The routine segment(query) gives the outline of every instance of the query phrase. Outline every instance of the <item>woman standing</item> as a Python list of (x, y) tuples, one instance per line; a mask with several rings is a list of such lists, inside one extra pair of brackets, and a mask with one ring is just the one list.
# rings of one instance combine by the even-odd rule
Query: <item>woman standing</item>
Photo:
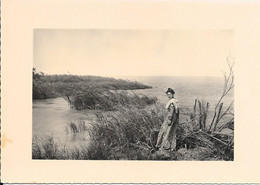
[(168, 89), (166, 92), (167, 95), (169, 99), (168, 103), (166, 105), (166, 115), (164, 119), (164, 121), (161, 127), (159, 132), (157, 141), (156, 146), (159, 150), (163, 150), (174, 151), (176, 148), (176, 133), (177, 125), (179, 122), (179, 115), (178, 100), (174, 98), (174, 94), (175, 94), (174, 90), (172, 88), (168, 88)]

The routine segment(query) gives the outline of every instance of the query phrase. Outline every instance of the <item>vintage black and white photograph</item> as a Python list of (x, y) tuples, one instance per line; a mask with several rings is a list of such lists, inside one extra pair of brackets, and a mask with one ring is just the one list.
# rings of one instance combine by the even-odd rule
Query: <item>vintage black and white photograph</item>
[(233, 53), (233, 40), (234, 34), (232, 30), (212, 29), (200, 30), (148, 29), (34, 29), (33, 36), (32, 101), (32, 160), (149, 160), (194, 161), (234, 161), (234, 75), (235, 57)]

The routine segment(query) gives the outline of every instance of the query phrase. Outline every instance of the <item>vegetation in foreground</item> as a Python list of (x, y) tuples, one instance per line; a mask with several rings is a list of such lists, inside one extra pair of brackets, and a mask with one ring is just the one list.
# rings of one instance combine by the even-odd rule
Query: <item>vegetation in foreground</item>
[[(61, 146), (52, 138), (54, 137), (45, 138), (39, 142), (37, 139), (33, 142), (33, 159), (64, 159), (109, 160), (172, 160), (172, 158), (159, 158), (153, 153), (155, 150), (154, 146), (156, 142), (156, 136), (164, 117), (164, 109), (162, 105), (157, 103), (142, 109), (140, 109), (134, 106), (130, 108), (123, 107), (118, 111), (107, 112), (104, 116), (104, 113), (96, 113), (96, 120), (91, 123), (90, 127), (86, 127), (85, 123), (79, 122), (71, 122), (67, 125), (70, 132), (77, 134), (84, 134), (90, 136), (90, 145), (86, 146), (81, 146), (69, 149), (65, 146)], [(219, 132), (208, 132), (201, 129), (200, 128), (197, 122), (192, 119), (188, 121), (179, 124), (177, 135), (177, 160), (233, 160), (233, 148), (234, 144), (233, 135), (221, 132), (226, 128), (232, 129), (232, 121), (218, 127)]]
[[(156, 133), (159, 129), (160, 125), (163, 121), (164, 110), (161, 104), (155, 104), (142, 109), (136, 108), (135, 106), (128, 108), (123, 107), (118, 111), (106, 113), (106, 115), (99, 113), (96, 116), (96, 120), (92, 122), (90, 126), (86, 127), (82, 122), (70, 122), (68, 125), (68, 129), (72, 132), (78, 134), (85, 134), (89, 136), (91, 143), (87, 146), (79, 146), (69, 150), (66, 146), (62, 146), (52, 137), (47, 137), (42, 140), (35, 139), (33, 143), (33, 159), (75, 159), (98, 160), (159, 160), (153, 153), (156, 140)], [(218, 134), (206, 132), (200, 129), (196, 123), (189, 120), (188, 122), (180, 123), (177, 134), (177, 160), (233, 160), (233, 136), (224, 133)], [(230, 127), (232, 125), (227, 123), (226, 128)], [(164, 158), (164, 160), (172, 160), (169, 158)]]

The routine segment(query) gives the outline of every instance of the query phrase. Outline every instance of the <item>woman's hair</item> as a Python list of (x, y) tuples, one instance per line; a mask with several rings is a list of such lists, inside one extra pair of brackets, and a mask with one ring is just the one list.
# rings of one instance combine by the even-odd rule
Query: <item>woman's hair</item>
[(167, 89), (166, 93), (167, 95), (170, 91), (171, 94), (175, 94), (175, 92), (172, 88), (168, 88), (168, 91)]

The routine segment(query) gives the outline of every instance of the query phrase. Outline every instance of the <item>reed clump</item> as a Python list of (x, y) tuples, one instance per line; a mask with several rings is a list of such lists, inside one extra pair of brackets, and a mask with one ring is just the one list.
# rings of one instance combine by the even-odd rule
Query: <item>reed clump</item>
[(76, 121), (71, 121), (67, 123), (66, 132), (68, 133), (77, 134), (86, 132), (88, 128), (87, 124), (85, 120), (80, 119)]
[(140, 109), (134, 106), (130, 108), (121, 107), (120, 111), (111, 113), (111, 114), (105, 116), (102, 114), (97, 114), (97, 119), (95, 123), (91, 124), (91, 128), (89, 133), (91, 140), (91, 144), (88, 150), (90, 159), (115, 160), (123, 159), (140, 160), (147, 160), (152, 159), (151, 151), (153, 147), (151, 135), (154, 129), (159, 129), (160, 125), (163, 120), (163, 109), (161, 105), (157, 104), (148, 107), (145, 109)]
[(155, 97), (149, 97), (145, 95), (142, 95), (130, 94), (125, 91), (117, 92), (119, 91), (112, 91), (104, 89), (93, 89), (95, 88), (89, 89), (89, 88), (82, 92), (77, 93), (70, 95), (64, 96), (65, 100), (69, 103), (71, 107), (77, 109), (75, 110), (90, 109), (95, 109), (108, 111), (112, 111), (117, 110), (123, 106), (124, 107), (136, 106), (136, 107), (141, 109), (148, 105), (154, 104), (157, 100), (157, 98)]
[(45, 137), (41, 138), (34, 137), (33, 139), (32, 148), (32, 159), (38, 159), (47, 160), (45, 159), (51, 160), (49, 159), (56, 160), (85, 160), (89, 159), (88, 157), (88, 153), (87, 148), (85, 145), (81, 145), (72, 147), (66, 146), (68, 145), (62, 144), (56, 139), (55, 139), (53, 135), (46, 135)]
[(54, 135), (47, 135), (42, 139), (40, 139), (36, 137), (33, 138), (32, 147), (32, 159), (62, 159), (64, 155), (64, 153), (59, 146), (60, 146), (55, 140), (53, 136)]

